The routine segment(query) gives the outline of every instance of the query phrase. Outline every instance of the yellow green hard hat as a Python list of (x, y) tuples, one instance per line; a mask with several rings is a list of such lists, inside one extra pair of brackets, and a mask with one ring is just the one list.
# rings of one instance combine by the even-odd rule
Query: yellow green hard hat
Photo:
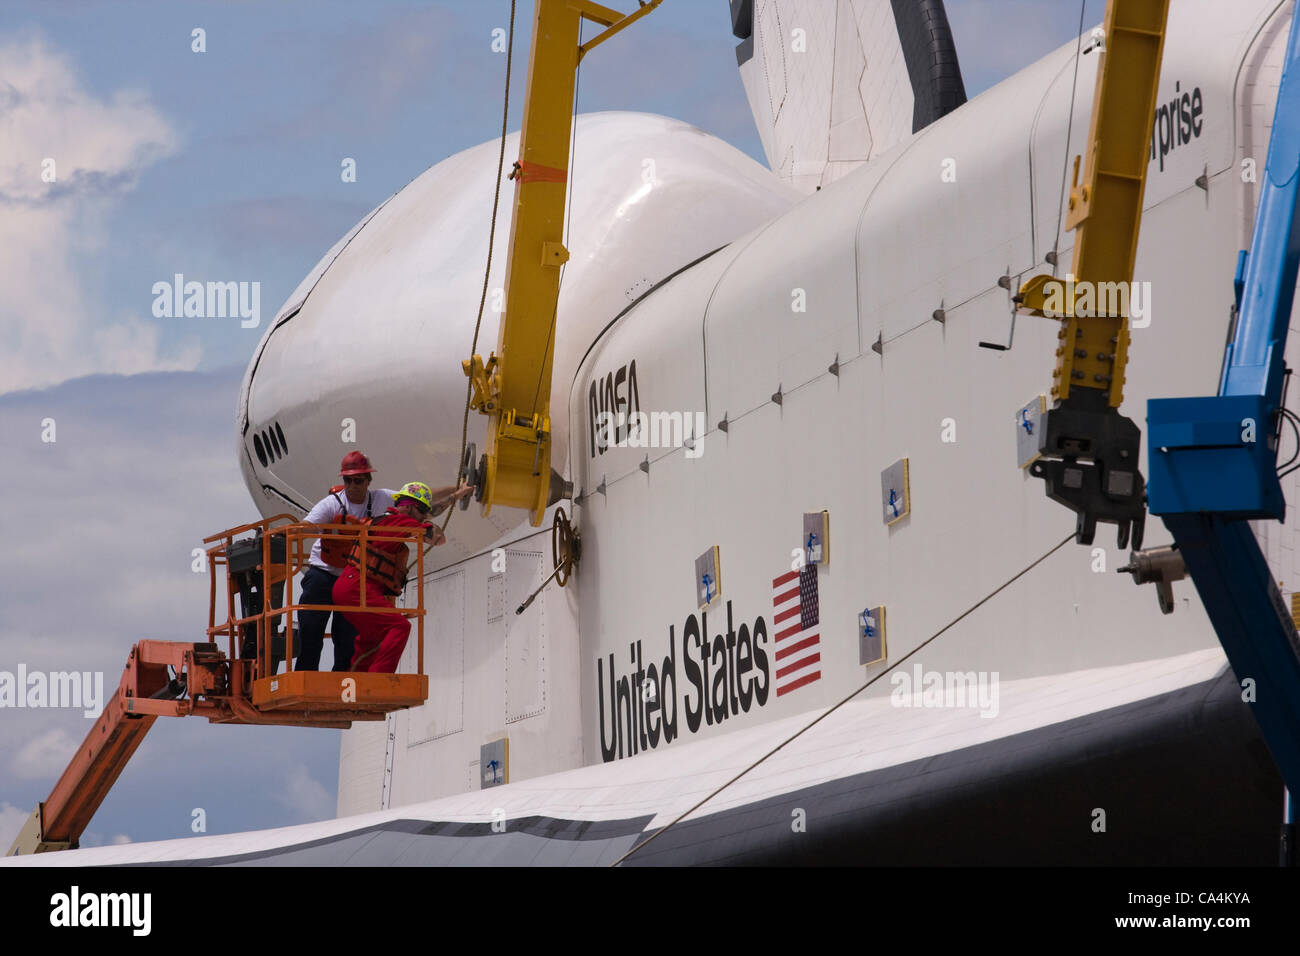
[(400, 498), (409, 498), (421, 504), (426, 510), (431, 511), (433, 506), (431, 489), (426, 485), (419, 482), (409, 482), (393, 495), (395, 504)]

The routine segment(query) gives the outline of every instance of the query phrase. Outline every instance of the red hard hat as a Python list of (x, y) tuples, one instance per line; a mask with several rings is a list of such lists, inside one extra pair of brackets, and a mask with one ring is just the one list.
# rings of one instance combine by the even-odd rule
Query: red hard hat
[(341, 465), (340, 476), (348, 476), (372, 473), (374, 469), (366, 456), (358, 451), (353, 451), (344, 456)]

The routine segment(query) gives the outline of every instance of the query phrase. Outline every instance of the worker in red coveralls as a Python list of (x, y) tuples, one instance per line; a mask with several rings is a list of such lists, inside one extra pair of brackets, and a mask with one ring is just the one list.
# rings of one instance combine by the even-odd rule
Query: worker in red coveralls
[[(428, 540), (437, 546), (445, 542), (442, 532), (429, 521), (432, 515), (474, 491), (473, 486), (462, 485), (450, 491), (435, 509), (432, 492), (424, 483), (410, 482), (393, 496), (394, 503), (383, 516), (371, 524), (364, 561), (366, 568), (366, 605), (390, 608), (396, 607), (392, 599), (405, 588), (410, 549), (404, 540), (385, 541), (383, 528), (424, 529)], [(354, 672), (394, 673), (409, 636), (410, 619), (398, 614), (351, 611), (344, 615), (357, 630), (350, 670)], [(335, 605), (359, 605), (361, 601), (361, 559), (359, 543), (348, 556), (348, 566), (334, 584), (332, 595)]]

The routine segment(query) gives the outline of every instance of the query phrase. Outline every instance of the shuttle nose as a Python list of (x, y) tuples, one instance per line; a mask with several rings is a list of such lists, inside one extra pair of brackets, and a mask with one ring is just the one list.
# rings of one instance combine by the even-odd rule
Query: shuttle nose
[[(376, 486), (392, 488), (416, 479), (435, 487), (454, 485), (468, 444), (485, 451), (485, 417), (473, 412), (465, 425), (466, 381), (462, 366), (474, 346), (485, 357), (499, 346), (514, 182), (501, 182), (486, 298), (484, 276), (499, 142), (465, 150), (431, 168), (366, 217), (321, 260), (267, 330), (245, 378), (240, 417), (240, 454), (246, 480), (262, 514), (308, 509), (334, 482), (339, 460), (351, 450), (362, 450), (377, 463)], [(602, 113), (578, 118), (575, 155), (602, 156), (601, 164), (576, 165), (566, 263), (555, 315), (551, 388), (552, 500), (568, 494), (568, 397), (580, 359), (613, 318), (665, 276), (789, 208), (799, 195), (735, 149), (680, 122), (642, 114)], [(489, 545), (528, 519), (524, 509), (495, 508), (485, 517), (472, 506), (453, 521), (439, 558), (453, 559)], [(645, 182), (642, 159), (656, 156), (656, 180)], [(506, 153), (518, 155), (518, 133), (507, 138)]]

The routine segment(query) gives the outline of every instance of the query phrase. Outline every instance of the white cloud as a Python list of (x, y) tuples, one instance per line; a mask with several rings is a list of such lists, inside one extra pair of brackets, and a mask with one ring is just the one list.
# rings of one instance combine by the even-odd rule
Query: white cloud
[(56, 778), (63, 772), (80, 742), (61, 728), (55, 728), (33, 738), (23, 745), (13, 757), (10, 766), (14, 776), (23, 779)]
[(80, 848), (90, 848), (114, 845), (124, 845), (134, 842), (128, 835), (120, 833), (106, 837), (101, 833), (94, 831), (85, 831), (78, 842)]
[[(102, 98), (86, 89), (67, 58), (35, 36), (0, 42), (0, 164), (0, 333), (7, 345), (0, 357), (0, 388), (10, 390), (45, 386), (102, 370), (130, 374), (144, 371), (195, 368), (199, 355), (196, 344), (165, 355), (159, 349), (159, 330), (148, 313), (108, 315), (97, 304), (101, 292), (78, 268), (108, 242), (104, 221), (115, 197), (131, 190), (140, 171), (176, 148), (176, 135), (142, 92), (120, 90)], [(53, 160), (54, 182), (45, 182), (46, 160)]]
[(0, 853), (6, 852), (21, 829), (35, 808), (25, 810), (3, 801), (0, 805)]
[[(21, 660), (34, 672), (69, 669), (103, 671), (105, 696), (114, 693), (131, 646), (143, 637), (198, 641), (208, 620), (209, 576), (192, 572), (192, 548), (200, 547), (204, 536), (247, 520), (255, 513), (237, 466), (232, 425), (239, 386), (238, 372), (227, 370), (214, 373), (178, 373), (79, 379), (45, 391), (0, 396), (0, 433), (9, 439), (7, 465), (17, 471), (67, 518), (54, 521), (41, 509), (15, 509), (5, 515), (5, 530), (26, 542), (21, 553), (0, 553), (0, 574), (10, 585), (12, 598), (0, 604), (0, 669), (14, 670)], [(41, 441), (41, 422), (48, 418), (57, 422), (57, 441), (47, 444)], [(51, 716), (59, 712), (23, 711)]]
[(289, 768), (285, 784), (277, 793), (278, 800), (305, 822), (312, 822), (333, 818), (336, 804), (335, 796), (311, 776), (306, 767), (300, 764), (294, 764)]

